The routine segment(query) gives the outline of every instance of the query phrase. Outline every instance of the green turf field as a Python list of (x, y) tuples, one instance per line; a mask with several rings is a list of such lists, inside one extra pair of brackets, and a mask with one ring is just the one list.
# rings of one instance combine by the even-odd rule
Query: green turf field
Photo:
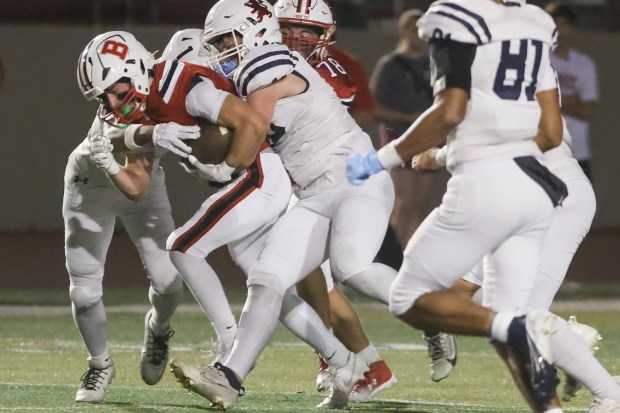
[[(86, 369), (86, 353), (70, 313), (66, 290), (38, 291), (9, 291), (0, 289), (0, 412), (200, 412), (209, 410), (207, 401), (178, 387), (171, 373), (166, 375), (159, 385), (151, 387), (142, 383), (139, 373), (139, 356), (143, 330), (143, 315), (147, 308), (146, 292), (131, 290), (106, 290), (105, 301), (108, 307), (108, 331), (110, 348), (116, 364), (117, 374), (103, 404), (95, 405), (76, 404), (73, 400), (81, 376)], [(428, 371), (428, 361), (421, 335), (389, 315), (386, 309), (355, 298), (355, 305), (367, 333), (398, 378), (398, 384), (378, 396), (379, 400), (369, 403), (351, 403), (350, 410), (362, 412), (524, 412), (529, 411), (513, 386), (506, 370), (484, 339), (458, 338), (459, 357), (457, 366), (449, 378), (439, 383), (431, 382)], [(300, 412), (315, 411), (314, 406), (324, 398), (313, 389), (317, 361), (313, 351), (279, 326), (271, 343), (259, 360), (256, 368), (245, 383), (246, 393), (233, 411), (258, 412)], [(556, 310), (563, 317), (575, 312), (581, 321), (598, 327), (604, 339), (597, 357), (615, 375), (620, 374), (620, 305), (612, 301), (583, 301), (579, 302), (560, 301)], [(171, 341), (171, 356), (185, 360), (207, 363), (209, 359), (204, 357), (212, 335), (210, 324), (189, 297), (174, 318), (175, 335)], [(564, 405), (566, 411), (586, 411), (591, 399), (583, 390), (573, 402)], [(233, 291), (231, 296), (239, 312), (243, 291)]]

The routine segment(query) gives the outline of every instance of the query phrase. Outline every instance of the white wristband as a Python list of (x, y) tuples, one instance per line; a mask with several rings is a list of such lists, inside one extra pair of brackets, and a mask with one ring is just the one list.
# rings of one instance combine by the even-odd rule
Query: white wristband
[(119, 173), (120, 171), (120, 165), (115, 161), (113, 161), (105, 170), (106, 174), (112, 176), (110, 175), (115, 175)]
[(396, 146), (394, 140), (379, 150), (377, 154), (378, 159), (382, 166), (387, 170), (391, 169), (397, 166), (403, 166), (404, 162), (396, 150)]
[(435, 152), (435, 161), (439, 167), (440, 165), (441, 167), (446, 166), (447, 160), (447, 146), (445, 146)]
[(135, 140), (134, 142), (134, 137), (137, 130), (141, 125), (139, 124), (133, 124), (128, 126), (125, 130), (124, 137), (124, 143), (127, 148), (131, 151), (142, 149), (142, 146), (136, 144)]
[(235, 172), (236, 168), (237, 167), (230, 166), (224, 159), (218, 166), (223, 175), (226, 176), (230, 177)]

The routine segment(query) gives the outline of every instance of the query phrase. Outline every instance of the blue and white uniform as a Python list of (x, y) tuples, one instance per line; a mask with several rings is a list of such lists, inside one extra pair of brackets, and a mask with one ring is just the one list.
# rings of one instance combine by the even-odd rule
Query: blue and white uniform
[(369, 151), (372, 147), (370, 139), (357, 125), (330, 85), (297, 53), (280, 44), (270, 44), (251, 49), (244, 57), (235, 73), (234, 81), (239, 94), (244, 97), (289, 75), (297, 76), (306, 82), (307, 88), (299, 95), (283, 98), (277, 102), (271, 124), (269, 140), (274, 150), (281, 158), (294, 183), (294, 190), (300, 201), (279, 220), (271, 230), (265, 248), (250, 272), (248, 283), (270, 286), (282, 293), (321, 264), (327, 258), (331, 258), (331, 268), (335, 279), (343, 282), (370, 268), (382, 241), (394, 201), (393, 187), (389, 174), (383, 172), (369, 180), (368, 185), (357, 187), (349, 185), (345, 176), (345, 164), (347, 156), (352, 153)]
[[(571, 135), (564, 123), (563, 140), (559, 146), (544, 153), (543, 161), (549, 170), (566, 183), (569, 195), (564, 201), (561, 208), (555, 208), (542, 248), (537, 280), (528, 303), (528, 307), (536, 309), (549, 309), (552, 302), (564, 279), (570, 264), (577, 250), (590, 228), (596, 209), (596, 201), (594, 192), (590, 182), (577, 161), (572, 155), (571, 148)], [(464, 279), (482, 287), (484, 278), (483, 263), (479, 263), (467, 273)], [(558, 88), (555, 73), (550, 67), (548, 73), (541, 84), (541, 90), (545, 90)]]
[(429, 41), (434, 94), (453, 87), (464, 89), (470, 97), (465, 118), (447, 139), (447, 165), (452, 174), (441, 205), (432, 212), (418, 229), (406, 247), (404, 263), (391, 289), (390, 310), (397, 315), (405, 313), (421, 295), (449, 287), (485, 256), (485, 282), (486, 303), (496, 311), (525, 311), (536, 281), (541, 247), (554, 208), (566, 194), (565, 185), (537, 162), (543, 156), (532, 138), (536, 135), (541, 112), (534, 95), (542, 90), (539, 85), (550, 67), (549, 52), (554, 42), (555, 26), (551, 18), (538, 7), (527, 5), (511, 7), (485, 0), (447, 0), (435, 2), (418, 22), (420, 35)]

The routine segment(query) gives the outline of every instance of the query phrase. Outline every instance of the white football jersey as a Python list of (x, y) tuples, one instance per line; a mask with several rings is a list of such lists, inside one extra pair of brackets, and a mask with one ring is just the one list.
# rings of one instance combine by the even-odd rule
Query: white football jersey
[(306, 81), (307, 87), (305, 91), (298, 95), (281, 99), (277, 102), (272, 120), (270, 133), (268, 139), (275, 152), (279, 154), (288, 172), (298, 188), (298, 194), (302, 197), (335, 185), (345, 180), (345, 162), (348, 154), (368, 152), (372, 147), (371, 139), (361, 129), (350, 115), (330, 85), (297, 53), (280, 44), (271, 44), (252, 49), (244, 57), (235, 73), (235, 85), (240, 95), (245, 97), (254, 91), (267, 86), (293, 73)]
[[(427, 40), (444, 39), (476, 46), (475, 57), (471, 69), (471, 92), (465, 119), (447, 139), (448, 150), (447, 159), (449, 169), (462, 162), (495, 156), (519, 156), (530, 155), (539, 156), (540, 152), (532, 140), (536, 134), (541, 112), (535, 97), (540, 83), (550, 66), (549, 53), (555, 41), (556, 32), (554, 23), (550, 16), (538, 7), (530, 5), (514, 6), (510, 7), (487, 0), (443, 0), (433, 3), (427, 12), (418, 22), (420, 35)], [(445, 79), (434, 79), (434, 89), (439, 92), (445, 88)]]
[[(115, 188), (114, 185), (103, 171), (99, 169), (91, 159), (86, 146), (90, 138), (96, 134), (105, 134), (106, 128), (113, 128), (96, 116), (86, 137), (74, 150), (69, 156), (67, 165), (65, 171), (65, 184), (76, 179), (84, 183), (84, 178), (94, 186), (102, 186)], [(161, 149), (156, 149), (151, 177), (152, 180), (160, 179), (164, 179), (163, 172), (159, 166), (161, 157), (168, 151)], [(120, 165), (125, 165), (125, 153), (115, 153), (115, 159)]]

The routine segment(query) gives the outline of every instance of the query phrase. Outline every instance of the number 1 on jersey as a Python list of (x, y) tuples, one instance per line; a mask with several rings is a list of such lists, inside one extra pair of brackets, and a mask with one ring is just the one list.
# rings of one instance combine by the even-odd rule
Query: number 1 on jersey
[[(525, 92), (528, 101), (534, 100), (535, 96), (538, 74), (541, 61), (543, 46), (542, 42), (538, 40), (509, 40), (503, 41), (500, 62), (497, 70), (493, 88), (496, 95), (505, 100), (518, 100), (521, 96), (523, 89)], [(528, 61), (527, 57), (531, 47), (534, 49), (534, 57), (530, 68), (526, 68)], [(511, 45), (518, 44), (518, 53), (511, 52)], [(526, 69), (530, 70), (530, 75), (526, 76)], [(522, 88), (524, 81), (528, 82), (525, 88)]]

